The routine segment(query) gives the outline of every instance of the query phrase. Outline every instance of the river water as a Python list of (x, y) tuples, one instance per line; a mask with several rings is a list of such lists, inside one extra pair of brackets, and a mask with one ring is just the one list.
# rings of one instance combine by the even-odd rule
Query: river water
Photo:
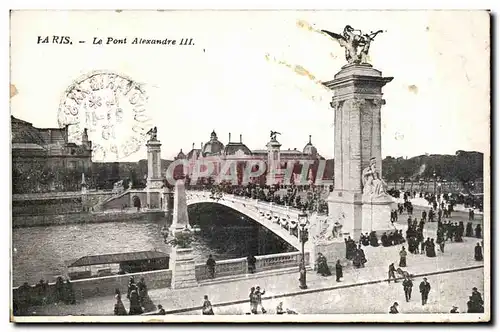
[[(72, 224), (41, 227), (15, 228), (12, 234), (12, 246), (13, 286), (18, 286), (25, 282), (34, 284), (42, 278), (49, 281), (54, 281), (56, 276), (65, 275), (67, 263), (83, 256), (158, 249), (169, 254), (171, 248), (165, 244), (160, 233), (163, 222), (141, 221), (116, 222), (96, 224)], [(195, 235), (195, 241), (192, 245), (196, 263), (204, 263), (210, 253), (217, 260), (245, 257), (249, 254), (260, 255), (296, 251), (279, 238), (252, 220), (228, 208), (206, 204), (200, 204), (189, 208), (190, 223), (199, 227), (201, 231)]]

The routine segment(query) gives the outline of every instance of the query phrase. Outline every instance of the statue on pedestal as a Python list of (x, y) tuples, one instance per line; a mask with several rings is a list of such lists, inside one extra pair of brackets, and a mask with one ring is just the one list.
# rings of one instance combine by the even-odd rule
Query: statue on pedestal
[(362, 171), (363, 191), (363, 195), (370, 196), (373, 198), (387, 195), (386, 190), (387, 184), (383, 181), (379, 171), (378, 171), (376, 167), (376, 160), (373, 156), (370, 160), (370, 165)]
[[(345, 48), (345, 57), (349, 64), (363, 64), (368, 63), (368, 54), (371, 43), (378, 34), (383, 32), (381, 29), (375, 32), (371, 32), (368, 34), (364, 33), (360, 30), (356, 30), (349, 25), (344, 28), (342, 35), (325, 30), (320, 30), (337, 40), (341, 46)], [(360, 52), (358, 54), (358, 48), (361, 48)]]
[(274, 131), (271, 130), (270, 135), (271, 140), (276, 140), (276, 136), (279, 135), (281, 135), (281, 133)]
[(150, 137), (149, 141), (157, 141), (157, 128), (155, 125), (155, 127), (149, 130), (146, 134), (151, 136)]

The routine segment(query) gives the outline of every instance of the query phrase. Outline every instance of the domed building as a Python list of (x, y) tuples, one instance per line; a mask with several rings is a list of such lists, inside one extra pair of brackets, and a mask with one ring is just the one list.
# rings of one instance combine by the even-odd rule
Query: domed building
[[(325, 161), (325, 158), (318, 154), (317, 148), (312, 143), (310, 134), (309, 141), (304, 147), (302, 151), (295, 148), (281, 149), (281, 145), (274, 136), (266, 145), (267, 149), (251, 150), (242, 142), (242, 134), (238, 142), (231, 142), (231, 132), (226, 146), (218, 140), (217, 135), (214, 130), (211, 134), (210, 141), (200, 146), (200, 149), (194, 149), (194, 142), (191, 150), (187, 155), (189, 174), (193, 175), (198, 166), (200, 159), (204, 159), (203, 163), (213, 163), (214, 166), (210, 177), (215, 178), (218, 176), (224, 162), (228, 161), (232, 161), (236, 162), (238, 175), (238, 183), (241, 179), (241, 174), (250, 161), (255, 164), (255, 160), (261, 160), (266, 164), (267, 168), (272, 167), (276, 167), (282, 169), (286, 169), (289, 163), (293, 163), (292, 182), (297, 183), (301, 172), (300, 162), (304, 160), (311, 160), (309, 171), (308, 180), (315, 179), (317, 171), (321, 160)], [(263, 174), (260, 178), (252, 181), (262, 184), (267, 183), (266, 176), (271, 174)], [(277, 175), (274, 180), (279, 183), (283, 183), (285, 179)], [(326, 174), (327, 179), (331, 178), (330, 174)]]
[(217, 135), (215, 131), (212, 131), (210, 139), (210, 141), (205, 144), (202, 149), (202, 155), (203, 157), (220, 155), (223, 151), (224, 149), (224, 145), (218, 140)]
[(318, 155), (317, 154), (317, 150), (311, 142), (311, 135), (309, 135), (309, 141), (305, 146), (303, 150), (303, 153), (307, 155), (314, 156)]
[(176, 157), (175, 156), (176, 161), (178, 159), (186, 159), (186, 156), (183, 152), (181, 148), (180, 151)]

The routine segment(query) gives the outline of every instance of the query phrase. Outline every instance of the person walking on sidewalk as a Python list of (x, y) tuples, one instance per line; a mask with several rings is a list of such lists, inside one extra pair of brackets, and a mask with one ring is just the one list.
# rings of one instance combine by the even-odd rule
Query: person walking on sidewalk
[(251, 313), (253, 314), (257, 314), (257, 305), (255, 293), (255, 287), (251, 287), (249, 297)]
[(399, 254), (400, 256), (399, 268), (400, 267), (406, 267), (406, 261), (407, 253), (404, 246), (403, 246)]
[(427, 304), (428, 296), (429, 293), (431, 289), (431, 286), (426, 277), (424, 277), (422, 282), (420, 284), (419, 289), (421, 294), (422, 304), (423, 305)]
[(213, 308), (211, 303), (209, 300), (207, 295), (204, 295), (204, 300), (202, 308), (202, 314), (205, 315), (214, 315)]
[(212, 255), (209, 255), (209, 257), (207, 260), (206, 264), (208, 272), (209, 278), (215, 278), (215, 270), (216, 262), (213, 258)]
[(344, 277), (343, 276), (343, 273), (342, 266), (339, 259), (338, 261), (337, 259), (336, 268), (336, 281), (339, 282), (340, 282), (340, 278)]
[(394, 263), (392, 263), (389, 265), (388, 274), (388, 283), (390, 283), (391, 278), (393, 278), (395, 283), (397, 282), (395, 274), (396, 268), (395, 270)]
[(265, 289), (261, 291), (260, 286), (257, 286), (254, 293), (255, 298), (256, 302), (256, 312), (257, 312), (259, 307), (260, 307), (263, 314), (264, 314), (267, 312), (265, 308), (263, 307), (262, 302), (262, 295), (266, 294), (265, 293)]
[(411, 281), (410, 277), (406, 277), (402, 284), (404, 289), (405, 294), (406, 302), (408, 302), (411, 300), (411, 296), (413, 284), (412, 279)]

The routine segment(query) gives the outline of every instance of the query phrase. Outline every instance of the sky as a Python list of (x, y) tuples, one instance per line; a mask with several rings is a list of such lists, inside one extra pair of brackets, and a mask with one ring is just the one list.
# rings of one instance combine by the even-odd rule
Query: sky
[[(11, 14), (11, 84), (15, 85), (17, 93), (11, 100), (11, 114), (38, 127), (57, 127), (59, 106), (64, 92), (76, 78), (96, 70), (105, 70), (125, 75), (142, 84), (148, 97), (145, 111), (158, 129), (158, 138), (162, 143), (162, 159), (172, 159), (182, 147), (184, 152), (209, 140), (211, 131), (215, 130), (221, 142), (227, 144), (229, 132), (233, 141), (238, 141), (240, 133), (249, 149), (264, 149), (271, 130), (280, 132), (279, 140), (283, 149), (302, 149), (312, 134), (312, 142), (324, 158), (334, 158), (334, 113), (329, 104), (333, 93), (320, 84), (332, 79), (345, 63), (344, 51), (336, 41), (318, 31), (323, 29), (340, 33), (347, 24), (364, 31), (385, 30), (373, 42), (370, 51), (371, 64), (385, 76), (395, 78), (383, 88), (385, 103), (382, 109), (382, 156), (409, 157), (424, 154), (453, 154), (458, 150), (489, 151), (490, 76), (489, 15), (483, 11), (189, 11), (106, 11), (56, 12), (24, 11)], [(94, 38), (126, 38), (130, 42), (134, 37), (170, 39), (193, 38), (194, 46), (138, 45), (91, 45)], [(37, 44), (38, 36), (68, 35), (76, 42), (72, 45)], [(146, 158), (146, 149), (143, 145), (140, 150), (118, 161), (134, 161)], [(96, 145), (103, 138), (91, 135), (91, 139)], [(127, 127), (122, 132), (125, 138), (132, 130)], [(77, 40), (87, 41), (81, 45)]]

